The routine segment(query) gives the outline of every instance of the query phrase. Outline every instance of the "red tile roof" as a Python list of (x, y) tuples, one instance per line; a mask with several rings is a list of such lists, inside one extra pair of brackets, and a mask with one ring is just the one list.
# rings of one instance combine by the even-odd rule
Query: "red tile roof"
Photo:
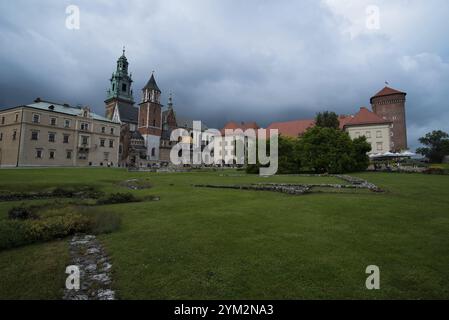
[(350, 126), (358, 125), (375, 124), (383, 124), (390, 123), (390, 122), (382, 118), (373, 112), (369, 111), (366, 107), (361, 107), (359, 112), (355, 115), (351, 117), (351, 119), (344, 124), (343, 127)]
[(385, 87), (377, 93), (371, 98), (371, 103), (373, 99), (377, 97), (390, 96), (388, 95), (402, 94), (406, 95), (406, 93), (386, 86), (387, 87)]
[(314, 126), (315, 125), (315, 121), (313, 120), (307, 119), (305, 120), (299, 120), (284, 122), (277, 122), (270, 124), (270, 126), (266, 129), (268, 130), (273, 129), (277, 129), (280, 135), (291, 137), (297, 137), (305, 133), (307, 129)]
[(236, 130), (237, 129), (242, 129), (240, 130), (245, 131), (248, 129), (252, 129), (256, 130), (256, 134), (258, 129), (260, 128), (256, 122), (250, 122), (244, 123), (246, 122), (237, 123), (232, 121), (230, 122), (229, 122), (220, 130), (223, 136), (225, 134), (225, 130), (228, 129)]

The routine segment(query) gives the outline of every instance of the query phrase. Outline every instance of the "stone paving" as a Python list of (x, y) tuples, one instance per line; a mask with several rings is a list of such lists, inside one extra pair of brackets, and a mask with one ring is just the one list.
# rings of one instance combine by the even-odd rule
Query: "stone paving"
[(71, 264), (79, 267), (80, 271), (80, 290), (71, 290), (65, 289), (63, 299), (66, 300), (116, 300), (115, 292), (112, 290), (112, 286), (111, 270), (112, 266), (103, 248), (94, 235), (76, 235), (69, 241), (69, 249), (71, 257)]

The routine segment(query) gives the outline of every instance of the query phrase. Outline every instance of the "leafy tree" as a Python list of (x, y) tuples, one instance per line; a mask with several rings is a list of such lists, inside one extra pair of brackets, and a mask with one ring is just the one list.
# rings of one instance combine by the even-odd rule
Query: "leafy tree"
[(417, 148), (416, 152), (426, 157), (433, 163), (441, 163), (444, 158), (444, 156), (449, 155), (449, 137), (448, 133), (439, 130), (437, 131), (433, 131), (420, 138), (419, 142), (428, 147)]
[(370, 146), (364, 138), (352, 141), (347, 132), (342, 131), (338, 129), (325, 127), (320, 127), (316, 126), (306, 131), (300, 140), (298, 151), (298, 156), (302, 166), (308, 167), (318, 173), (340, 173), (363, 170), (368, 166), (368, 161), (366, 153), (370, 150)]
[(298, 146), (299, 140), (298, 138), (294, 138), (279, 136), (278, 143), (279, 148), (278, 149), (278, 174), (296, 174), (300, 172), (300, 161), (298, 155)]
[(326, 111), (325, 112), (321, 112), (317, 114), (315, 119), (316, 125), (316, 126), (324, 128), (329, 128), (338, 129), (340, 125), (340, 124), (337, 113)]
[(365, 136), (364, 136), (357, 138), (352, 141), (353, 147), (353, 159), (355, 160), (355, 164), (354, 171), (362, 171), (366, 170), (369, 165), (370, 160), (369, 159), (368, 153), (372, 149)]
[[(278, 139), (278, 174), (296, 174), (300, 172), (300, 164), (298, 154), (298, 147), (299, 139), (295, 138), (285, 137), (281, 135)], [(258, 174), (261, 166), (259, 162), (258, 164), (249, 164), (246, 168), (246, 172), (252, 174)], [(267, 154), (270, 152), (270, 141), (268, 140), (266, 144)], [(257, 148), (256, 152), (259, 150)], [(258, 146), (255, 147), (258, 148)]]

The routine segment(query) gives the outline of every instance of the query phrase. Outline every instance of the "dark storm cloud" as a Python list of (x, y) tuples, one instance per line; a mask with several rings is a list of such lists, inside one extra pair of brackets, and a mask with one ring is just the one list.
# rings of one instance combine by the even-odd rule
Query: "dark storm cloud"
[[(99, 113), (103, 113), (103, 102), (109, 79), (123, 45), (127, 46), (127, 55), (133, 72), (135, 99), (140, 99), (140, 90), (154, 69), (166, 102), (169, 91), (174, 91), (177, 113), (206, 121), (211, 126), (221, 126), (227, 120), (245, 121), (254, 120), (265, 126), (270, 122), (313, 116), (318, 111), (327, 109), (342, 113), (355, 113), (361, 105), (369, 105), (369, 97), (382, 88), (385, 79), (394, 87), (408, 92), (407, 112), (410, 143), (415, 147), (417, 137), (434, 128), (449, 130), (449, 89), (449, 47), (444, 35), (448, 27), (449, 5), (444, 0), (348, 1), (344, 0), (302, 1), (202, 1), (198, 0), (184, 1), (105, 1), (1, 1), (0, 6), (0, 38), (1, 44), (0, 107), (28, 103), (38, 96), (57, 101), (90, 105)], [(66, 7), (72, 4), (79, 6), (81, 13), (81, 30), (65, 29)], [(380, 8), (380, 30), (366, 29), (366, 7), (373, 4)]]

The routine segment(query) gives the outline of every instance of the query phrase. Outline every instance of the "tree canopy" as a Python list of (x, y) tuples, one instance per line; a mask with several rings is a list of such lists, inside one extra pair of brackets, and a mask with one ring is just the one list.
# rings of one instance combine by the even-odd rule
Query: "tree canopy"
[(445, 156), (449, 154), (449, 134), (440, 130), (437, 130), (427, 134), (419, 139), (419, 142), (427, 147), (417, 148), (416, 152), (428, 158), (430, 162), (435, 163), (441, 163)]
[(316, 115), (315, 122), (317, 127), (328, 128), (338, 129), (340, 125), (340, 124), (337, 113), (326, 111), (325, 112), (321, 112)]

